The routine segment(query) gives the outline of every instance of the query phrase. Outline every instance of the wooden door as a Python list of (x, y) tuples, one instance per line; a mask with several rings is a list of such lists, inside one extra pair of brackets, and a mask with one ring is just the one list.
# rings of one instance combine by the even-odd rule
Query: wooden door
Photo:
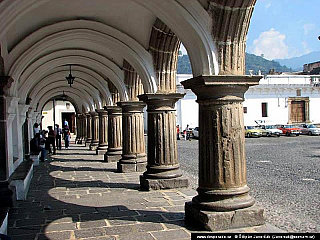
[(295, 123), (299, 123), (304, 122), (306, 121), (305, 110), (305, 101), (292, 101), (291, 104), (291, 113), (290, 117), (291, 122)]

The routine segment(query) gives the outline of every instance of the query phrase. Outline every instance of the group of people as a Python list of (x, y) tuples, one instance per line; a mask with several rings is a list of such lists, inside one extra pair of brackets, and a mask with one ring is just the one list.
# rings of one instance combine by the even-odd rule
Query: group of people
[(41, 152), (40, 161), (44, 161), (46, 153), (47, 150), (49, 154), (56, 154), (56, 148), (61, 151), (62, 147), (62, 137), (63, 139), (65, 144), (65, 148), (68, 149), (70, 144), (70, 140), (71, 138), (69, 126), (67, 120), (66, 122), (65, 120), (63, 129), (60, 128), (58, 124), (55, 124), (54, 130), (52, 126), (48, 126), (48, 131), (44, 130), (41, 131), (38, 123), (34, 123), (34, 138), (31, 140), (30, 145), (30, 150), (31, 152), (35, 152), (39, 151)]
[[(191, 137), (189, 125), (188, 124), (183, 132), (184, 140), (191, 140)], [(177, 136), (177, 140), (180, 140), (180, 126), (178, 125), (176, 126)]]

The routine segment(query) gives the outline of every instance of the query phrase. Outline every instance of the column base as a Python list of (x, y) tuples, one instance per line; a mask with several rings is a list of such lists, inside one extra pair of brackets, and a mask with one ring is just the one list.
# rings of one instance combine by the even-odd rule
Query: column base
[(149, 190), (147, 191), (154, 190), (169, 189), (182, 188), (186, 188), (189, 186), (189, 182), (187, 178), (181, 176), (181, 177), (165, 179), (155, 179), (145, 178), (145, 176), (141, 175), (140, 178), (140, 188), (143, 190)]
[(91, 149), (89, 150), (96, 151), (98, 147), (98, 145), (96, 144), (90, 144), (89, 148)]
[(121, 173), (138, 172), (142, 172), (146, 171), (147, 161), (134, 162), (128, 163), (123, 162), (120, 160), (117, 164), (117, 171)]
[(115, 155), (111, 155), (107, 153), (104, 155), (104, 161), (107, 162), (118, 162), (121, 158), (121, 154)]
[(96, 150), (96, 155), (105, 155), (107, 153), (107, 149), (99, 149), (99, 146)]
[(264, 209), (256, 205), (247, 208), (239, 209), (232, 211), (219, 212), (217, 211), (206, 211), (198, 209), (192, 202), (187, 202), (185, 205), (185, 221), (190, 224), (195, 224), (207, 230), (212, 231), (217, 231), (237, 228), (250, 227), (257, 226), (265, 224), (265, 219), (263, 213), (264, 213)]

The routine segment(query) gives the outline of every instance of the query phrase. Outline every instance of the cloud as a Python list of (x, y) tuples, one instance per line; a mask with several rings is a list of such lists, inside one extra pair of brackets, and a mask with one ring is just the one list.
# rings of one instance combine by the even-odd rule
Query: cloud
[(275, 59), (281, 59), (288, 58), (288, 47), (285, 43), (286, 36), (277, 31), (273, 28), (272, 27), (269, 31), (263, 32), (260, 34), (259, 38), (254, 40), (253, 44), (252, 51), (255, 55), (259, 55), (263, 54), (265, 58), (270, 60)]
[(304, 24), (302, 28), (303, 28), (304, 32), (304, 35), (308, 35), (316, 29), (316, 25), (312, 23), (306, 23), (308, 24)]
[(270, 3), (272, 2), (270, 2), (266, 4), (265, 7), (266, 9), (270, 8), (272, 4)]
[(302, 46), (304, 50), (304, 54), (308, 54), (313, 51), (309, 48), (309, 47), (307, 42), (305, 41), (303, 41), (302, 44)]

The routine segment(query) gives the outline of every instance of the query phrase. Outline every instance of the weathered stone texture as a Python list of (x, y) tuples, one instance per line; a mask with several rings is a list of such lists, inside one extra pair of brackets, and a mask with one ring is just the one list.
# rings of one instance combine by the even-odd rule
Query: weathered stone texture
[(212, 26), (212, 35), (213, 39), (216, 44), (218, 52), (218, 60), (220, 68), (220, 75), (244, 75), (245, 71), (245, 59), (246, 39), (251, 17), (256, 0), (247, 0), (243, 1), (231, 0), (210, 0), (208, 11), (212, 18), (213, 23)]
[(157, 79), (158, 93), (172, 93), (176, 92), (176, 72), (179, 48), (181, 43), (177, 36), (159, 19), (157, 19), (152, 29), (149, 46), (149, 50), (153, 57), (154, 65), (155, 71), (156, 69)]

